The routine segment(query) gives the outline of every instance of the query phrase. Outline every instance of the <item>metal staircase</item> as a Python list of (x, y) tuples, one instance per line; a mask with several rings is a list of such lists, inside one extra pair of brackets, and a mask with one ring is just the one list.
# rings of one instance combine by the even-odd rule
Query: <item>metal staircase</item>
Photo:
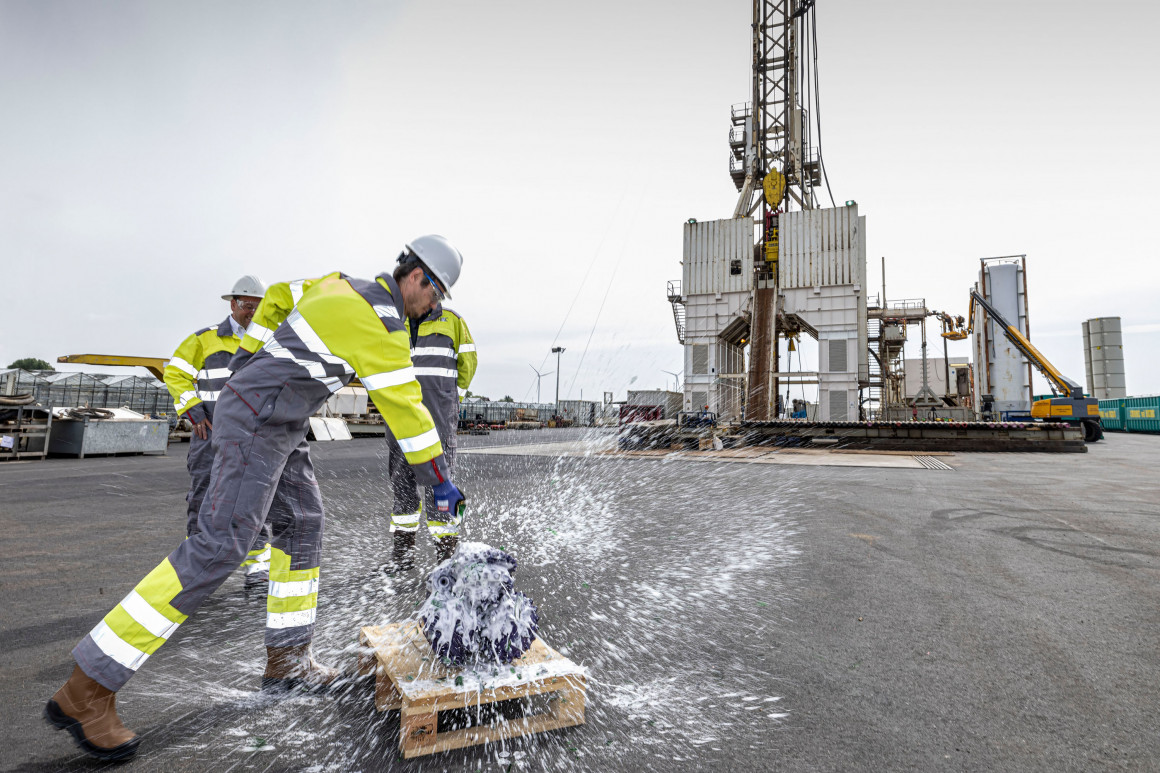
[(867, 323), (867, 343), (870, 351), (869, 362), (869, 374), (868, 385), (862, 401), (863, 409), (868, 420), (875, 420), (882, 414), (883, 387), (883, 372), (879, 360), (881, 329), (881, 320), (876, 318), (868, 318)]
[(682, 294), (682, 286), (680, 280), (667, 281), (667, 291), (668, 299), (671, 303), (678, 340), (681, 344), (685, 344), (686, 320), (686, 313), (685, 300)]

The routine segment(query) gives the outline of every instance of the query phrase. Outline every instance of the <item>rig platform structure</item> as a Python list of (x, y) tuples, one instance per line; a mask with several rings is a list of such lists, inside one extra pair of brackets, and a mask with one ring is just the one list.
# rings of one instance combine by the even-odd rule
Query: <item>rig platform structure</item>
[(878, 421), (853, 422), (823, 422), (792, 420), (746, 421), (715, 427), (682, 427), (672, 421), (638, 422), (621, 426), (617, 447), (622, 450), (669, 449), (694, 449), (711, 447), (719, 443), (721, 448), (736, 448), (748, 446), (818, 446), (899, 451), (1002, 451), (1083, 453), (1087, 451), (1082, 430), (1078, 427), (1055, 422)]

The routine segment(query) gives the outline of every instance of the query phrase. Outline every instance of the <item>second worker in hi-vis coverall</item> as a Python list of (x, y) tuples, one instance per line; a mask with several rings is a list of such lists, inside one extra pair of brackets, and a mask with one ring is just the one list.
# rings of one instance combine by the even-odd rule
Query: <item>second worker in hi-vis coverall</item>
[[(465, 322), (456, 312), (438, 304), (422, 318), (406, 320), (411, 344), (411, 355), (417, 379), (422, 387), (423, 401), (435, 421), (449, 471), (454, 469), (459, 413), (459, 389), (468, 389), (477, 368), (476, 347)], [(413, 473), (400, 446), (388, 429), (387, 434), (389, 475), (394, 496), (390, 529), (393, 534), (392, 570), (412, 569), (416, 534), (426, 514), (427, 527), (436, 545), (437, 560), (444, 561), (453, 554), (458, 542), (460, 517), (453, 512), (444, 517), (435, 506), (431, 489), (425, 487), (421, 497)]]
[[(454, 513), (463, 498), (448, 476), (439, 435), (416, 380), (404, 318), (427, 313), (459, 276), (462, 257), (443, 237), (424, 236), (406, 246), (411, 268), (400, 282), (384, 273), (371, 282), (333, 273), (313, 281), (296, 283), (295, 306), (275, 330), (252, 323), (215, 409), (214, 458), (210, 484), (199, 514), (198, 531), (169, 554), (72, 650), (77, 667), (45, 707), (45, 717), (59, 729), (68, 729), (87, 754), (105, 760), (127, 759), (135, 753), (140, 739), (122, 724), (115, 710), (116, 692), (238, 566), (268, 516), (272, 532), (271, 567), (266, 619), (267, 662), (262, 687), (328, 687), (339, 673), (312, 660), (310, 645), (315, 626), (324, 514), (306, 439), (310, 418), (330, 396), (357, 375), (399, 443), (420, 485), (434, 485), (442, 507)], [(267, 341), (247, 359), (246, 344), (255, 332)], [(253, 320), (257, 324), (263, 317), (264, 299)]]
[[(203, 328), (182, 341), (164, 369), (164, 381), (173, 399), (178, 415), (188, 419), (192, 425), (186, 467), (190, 475), (190, 488), (187, 494), (187, 537), (197, 532), (198, 513), (208, 485), (214, 456), (212, 441), (214, 410), (220, 392), (231, 374), (230, 363), (265, 292), (265, 288), (255, 276), (248, 275), (239, 279), (222, 300), (230, 300), (231, 314), (217, 326)], [(268, 581), (269, 559), (268, 543), (270, 534), (268, 526), (264, 526), (242, 563), (246, 573), (247, 586)]]

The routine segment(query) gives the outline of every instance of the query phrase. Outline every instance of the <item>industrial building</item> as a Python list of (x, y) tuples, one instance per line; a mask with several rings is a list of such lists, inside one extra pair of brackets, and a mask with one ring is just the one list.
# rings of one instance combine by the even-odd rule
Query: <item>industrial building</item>
[[(1122, 345), (1117, 318), (1091, 319), (1083, 325), (1088, 398), (1031, 345), (1026, 255), (982, 257), (966, 317), (930, 308), (925, 299), (890, 299), (886, 292), (884, 259), (881, 291), (872, 294), (867, 284), (867, 219), (853, 199), (837, 206), (829, 189), (818, 124), (816, 61), (803, 53), (810, 43), (798, 40), (812, 4), (753, 3), (751, 100), (731, 108), (729, 172), (740, 194), (730, 218), (685, 222), (680, 279), (666, 283), (678, 339), (684, 347), (684, 412), (712, 415), (717, 422), (734, 426), (791, 419), (822, 422), (953, 420), (960, 422), (1046, 420), (1081, 426), (1087, 439), (1099, 439), (1099, 410), (1092, 398), (1124, 396)], [(817, 343), (816, 370), (804, 370), (792, 355), (805, 336)], [(950, 363), (947, 341), (971, 338), (971, 358)], [(1033, 369), (1044, 373), (1055, 396), (1033, 401)], [(919, 347), (921, 356), (907, 355), (906, 342)], [(942, 357), (928, 347), (942, 337)], [(822, 193), (829, 193), (831, 207), (822, 206)], [(808, 386), (816, 403), (804, 396)]]

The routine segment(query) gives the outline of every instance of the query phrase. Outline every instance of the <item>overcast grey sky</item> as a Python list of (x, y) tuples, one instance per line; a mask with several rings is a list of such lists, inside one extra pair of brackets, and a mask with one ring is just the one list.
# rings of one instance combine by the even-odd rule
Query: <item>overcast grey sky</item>
[[(534, 399), (534, 373), (554, 343), (565, 347), (561, 397), (661, 386), (682, 363), (664, 283), (679, 276), (684, 220), (729, 217), (737, 197), (727, 169), (728, 106), (748, 98), (749, 2), (256, 2), (0, 2), (0, 254), (6, 291), (0, 331), (0, 366), (18, 357), (88, 352), (168, 356), (184, 336), (227, 315), (221, 295), (240, 274), (253, 272), (267, 282), (340, 271), (367, 277), (390, 267), (403, 241), (419, 233), (441, 232), (462, 248), (466, 263), (453, 300), (478, 339), (481, 365), (474, 392)], [(1160, 157), (1156, 141), (1157, 11), (1146, 2), (866, 2), (817, 0), (824, 151), (835, 200), (856, 199), (867, 220), (870, 285), (879, 284), (878, 256), (887, 256), (888, 292), (962, 314), (982, 256), (1027, 253), (1032, 339), (1064, 372), (1083, 380), (1080, 322), (1092, 316), (1123, 316), (1129, 392), (1160, 393), (1160, 284), (1152, 235)]]

